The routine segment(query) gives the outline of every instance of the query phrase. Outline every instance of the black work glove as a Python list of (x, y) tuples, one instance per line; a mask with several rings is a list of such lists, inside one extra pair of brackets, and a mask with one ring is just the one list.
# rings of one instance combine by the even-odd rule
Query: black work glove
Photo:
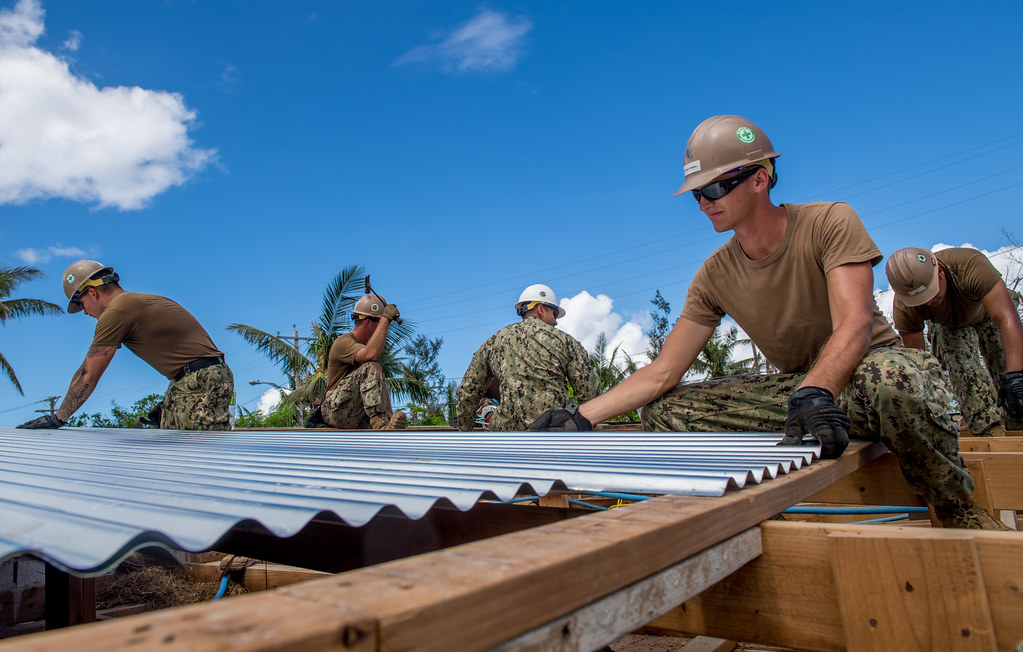
[(998, 396), (998, 406), (1004, 407), (1008, 415), (1014, 419), (1023, 419), (1023, 371), (1015, 371), (1004, 374)]
[(163, 404), (162, 400), (154, 406), (147, 415), (148, 416), (139, 419), (138, 422), (143, 425), (146, 425), (158, 428), (160, 427)]
[(53, 415), (48, 414), (17, 426), (20, 429), (56, 429), (64, 426), (65, 422)]
[(843, 410), (835, 404), (833, 394), (828, 390), (817, 387), (803, 387), (792, 394), (788, 400), (788, 413), (785, 423), (785, 436), (779, 445), (801, 445), (804, 433), (808, 433), (820, 442), (822, 446), (821, 456), (826, 459), (839, 457), (849, 445), (850, 420)]
[(578, 412), (578, 406), (573, 404), (568, 406), (564, 409), (548, 410), (528, 426), (528, 430), (539, 431), (592, 431), (592, 423)]

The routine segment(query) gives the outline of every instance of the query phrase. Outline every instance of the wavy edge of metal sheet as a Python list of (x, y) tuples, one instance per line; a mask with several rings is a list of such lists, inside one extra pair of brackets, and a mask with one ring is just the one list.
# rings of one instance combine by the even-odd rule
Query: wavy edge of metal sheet
[(321, 514), (359, 528), (379, 514), (394, 514), (417, 520), (438, 505), (466, 511), (482, 500), (508, 500), (522, 493), (545, 495), (554, 490), (715, 496), (801, 468), (819, 456), (819, 445), (777, 446), (779, 435), (772, 433), (665, 433), (619, 432), (565, 433), (469, 431), (187, 431), (108, 429), (19, 430), (0, 426), (0, 561), (27, 553), (79, 575), (103, 574), (136, 549), (153, 545), (194, 552), (206, 550), (234, 529), (261, 528), (278, 537), (292, 536)]

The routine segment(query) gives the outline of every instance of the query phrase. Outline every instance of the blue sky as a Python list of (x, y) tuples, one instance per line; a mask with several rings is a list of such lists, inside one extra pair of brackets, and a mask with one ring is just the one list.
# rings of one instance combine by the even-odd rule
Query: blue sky
[[(589, 345), (600, 331), (639, 355), (651, 297), (659, 288), (678, 315), (687, 285), (703, 259), (724, 242), (689, 197), (671, 197), (681, 181), (681, 153), (692, 129), (709, 115), (738, 113), (761, 125), (782, 155), (774, 201), (848, 200), (886, 255), (903, 246), (972, 245), (994, 253), (1006, 244), (1003, 226), (1023, 237), (1017, 199), (1023, 187), (1020, 61), (1023, 6), (1019, 2), (967, 3), (619, 2), (223, 1), (0, 1), (0, 262), (37, 265), (48, 278), (22, 286), (17, 294), (63, 303), (59, 275), (75, 258), (94, 258), (117, 268), (126, 289), (168, 295), (194, 313), (229, 357), (241, 405), (254, 408), (264, 387), (249, 387), (248, 380), (284, 381), (280, 373), (225, 327), (236, 321), (274, 332), (307, 334), (325, 285), (343, 266), (361, 262), (373, 276), (374, 286), (430, 337), (444, 337), (441, 364), (447, 378), (459, 379), (475, 349), (493, 332), (516, 319), (511, 307), (525, 285), (549, 283), (570, 312), (561, 325)], [(16, 424), (33, 417), (41, 398), (63, 394), (91, 341), (94, 320), (81, 314), (10, 321), (0, 329), (0, 344), (26, 392), (0, 381), (0, 424)], [(120, 351), (82, 412), (104, 412), (166, 388), (165, 380), (126, 350)], [(874, 272), (878, 290), (887, 288), (882, 265)]]

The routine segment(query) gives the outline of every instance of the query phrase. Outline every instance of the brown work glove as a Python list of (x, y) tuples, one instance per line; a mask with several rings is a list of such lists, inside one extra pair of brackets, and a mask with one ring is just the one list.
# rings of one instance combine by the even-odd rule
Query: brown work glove
[(400, 317), (400, 313), (396, 305), (392, 304), (387, 304), (383, 309), (381, 316), (387, 319), (392, 322)]

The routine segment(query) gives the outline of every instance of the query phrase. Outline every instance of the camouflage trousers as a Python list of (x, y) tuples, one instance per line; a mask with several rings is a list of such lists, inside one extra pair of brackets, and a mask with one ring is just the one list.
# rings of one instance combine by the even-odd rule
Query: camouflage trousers
[(948, 374), (953, 391), (960, 407), (964, 425), (974, 434), (982, 433), (1005, 420), (1006, 427), (1012, 430), (1023, 428), (1023, 422), (1011, 419), (997, 404), (997, 392), (1006, 369), (1005, 358), (999, 328), (989, 317), (977, 324), (956, 328), (951, 328), (936, 324), (930, 324), (929, 335), (932, 351)]
[[(948, 412), (951, 397), (936, 359), (923, 351), (893, 346), (871, 348), (856, 368), (850, 381), (836, 401), (850, 418), (854, 437), (880, 440), (895, 454), (901, 473), (915, 493), (934, 506), (954, 509), (969, 501), (974, 488), (973, 481), (958, 453), (958, 432)], [(730, 376), (679, 386), (642, 409), (643, 430), (662, 431), (746, 431), (783, 432), (787, 411), (787, 399), (800, 385), (806, 375), (789, 373), (757, 376)]]
[(162, 429), (190, 430), (231, 430), (230, 405), (234, 389), (233, 371), (225, 364), (216, 364), (185, 375), (179, 380), (171, 382), (164, 397), (160, 423)]
[(380, 364), (376, 362), (367, 362), (362, 364), (342, 379), (336, 387), (328, 391), (321, 405), (321, 412), (324, 419), (328, 424), (336, 428), (370, 428), (370, 416), (381, 415), (384, 419), (389, 418), (389, 403), (386, 392), (386, 384)]

